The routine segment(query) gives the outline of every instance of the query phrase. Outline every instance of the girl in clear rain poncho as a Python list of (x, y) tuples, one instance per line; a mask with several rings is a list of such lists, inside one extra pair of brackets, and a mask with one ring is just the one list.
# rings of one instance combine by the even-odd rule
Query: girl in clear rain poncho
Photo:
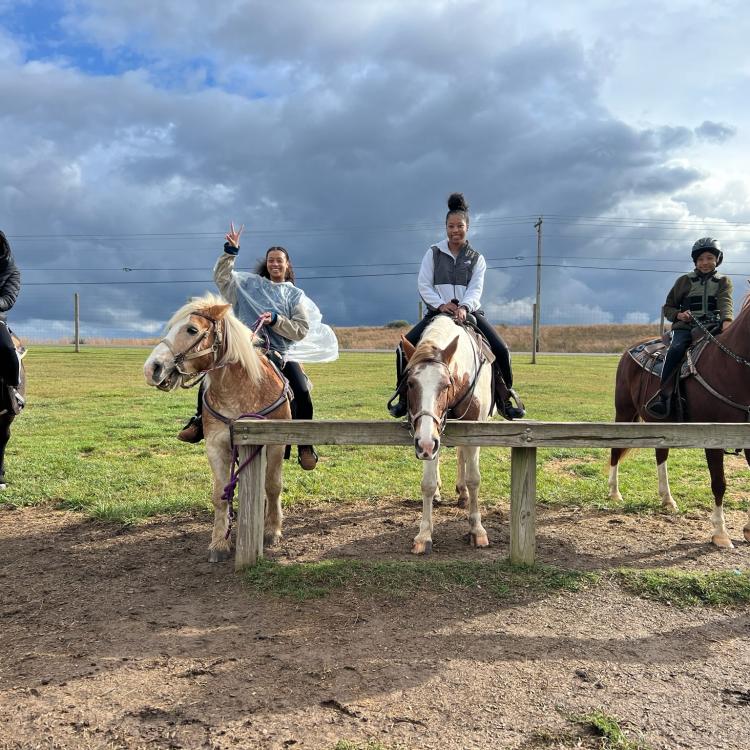
[[(292, 414), (294, 419), (313, 419), (313, 409), (309, 382), (299, 362), (331, 362), (338, 357), (338, 345), (335, 335), (328, 325), (322, 324), (322, 317), (317, 307), (294, 283), (294, 272), (288, 252), (281, 246), (270, 247), (254, 273), (234, 271), (234, 266), (239, 250), (239, 241), (245, 225), (236, 230), (231, 223), (222, 254), (214, 267), (214, 279), (223, 297), (231, 304), (237, 317), (248, 326), (262, 324), (269, 340), (270, 349), (293, 390)], [(199, 442), (203, 436), (201, 411), (203, 394), (199, 394), (197, 412), (177, 437), (186, 442)], [(314, 469), (318, 459), (314, 446), (298, 446), (298, 461), (304, 470)]]

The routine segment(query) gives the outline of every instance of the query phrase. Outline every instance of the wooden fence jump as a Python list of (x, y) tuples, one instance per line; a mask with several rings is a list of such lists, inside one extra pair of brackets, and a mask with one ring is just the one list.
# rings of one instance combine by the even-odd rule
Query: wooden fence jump
[[(569, 448), (750, 448), (750, 424), (688, 423), (570, 423), (519, 421), (511, 422), (501, 421), (479, 422), (458, 421), (447, 423), (442, 443), (446, 447), (465, 445), (511, 449), (511, 481), (510, 558), (513, 563), (534, 564), (536, 548), (536, 456), (538, 448), (564, 447)], [(308, 445), (369, 445), (406, 446), (413, 451), (413, 441), (404, 422), (378, 421), (239, 420), (234, 426), (234, 441), (239, 446), (240, 460), (244, 460), (255, 445), (277, 444)], [(261, 451), (261, 460), (255, 460), (239, 479), (239, 505), (235, 565), (237, 569), (253, 564), (263, 556), (264, 475), (265, 451)]]

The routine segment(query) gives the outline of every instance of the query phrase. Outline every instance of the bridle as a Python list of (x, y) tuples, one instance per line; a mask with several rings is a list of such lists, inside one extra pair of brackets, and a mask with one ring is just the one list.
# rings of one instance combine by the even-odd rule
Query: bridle
[[(220, 347), (221, 331), (221, 321), (199, 311), (192, 311), (189, 315), (203, 318), (210, 322), (210, 327), (202, 331), (195, 341), (182, 351), (176, 353), (168, 339), (164, 337), (161, 342), (172, 352), (175, 368), (181, 377), (180, 387), (186, 389), (194, 386), (211, 370), (216, 369)], [(212, 356), (211, 365), (191, 374), (182, 368), (184, 362), (206, 356), (209, 352)], [(212, 332), (214, 334), (213, 343), (209, 346), (202, 349), (196, 349), (200, 343), (206, 339)]]
[[(411, 437), (415, 437), (417, 421), (423, 417), (428, 417), (433, 420), (438, 427), (438, 432), (442, 436), (449, 413), (453, 412), (463, 401), (467, 401), (467, 405), (460, 417), (453, 414), (452, 419), (462, 420), (471, 406), (471, 398), (475, 391), (482, 368), (486, 361), (481, 348), (471, 335), (474, 357), (474, 376), (467, 390), (443, 410), (442, 416), (438, 417), (433, 411), (423, 410), (415, 414), (408, 412), (409, 424), (409, 430)], [(448, 365), (443, 360), (434, 358), (420, 360), (417, 364), (438, 364), (446, 369), (451, 386), (455, 387), (455, 380)]]

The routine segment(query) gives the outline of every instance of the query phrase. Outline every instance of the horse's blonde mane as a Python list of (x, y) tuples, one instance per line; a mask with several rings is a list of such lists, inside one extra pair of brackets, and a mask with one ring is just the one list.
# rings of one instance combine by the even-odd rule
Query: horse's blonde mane
[[(254, 336), (248, 328), (235, 316), (231, 307), (221, 316), (222, 347), (224, 354), (218, 365), (225, 365), (239, 363), (246, 371), (253, 381), (259, 381), (263, 373), (260, 356), (253, 345)], [(180, 320), (195, 312), (209, 315), (207, 311), (215, 307), (223, 307), (228, 304), (222, 297), (208, 292), (205, 296), (193, 298), (175, 312), (168, 322), (166, 328), (170, 329)]]
[(408, 367), (416, 366), (419, 362), (434, 360), (439, 352), (445, 348), (462, 329), (461, 327), (456, 325), (452, 319), (447, 316), (438, 316), (426, 329), (408, 363)]

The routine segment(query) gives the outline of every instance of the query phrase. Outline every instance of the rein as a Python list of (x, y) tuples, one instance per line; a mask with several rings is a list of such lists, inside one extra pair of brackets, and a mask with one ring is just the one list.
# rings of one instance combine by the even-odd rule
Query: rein
[(703, 331), (707, 338), (726, 354), (736, 361), (738, 363), (750, 367), (750, 361), (733, 352), (715, 337), (708, 328), (701, 323), (697, 318), (693, 318), (693, 320), (699, 328)]
[[(730, 399), (719, 392), (708, 383), (699, 372), (696, 365), (692, 358), (692, 352), (688, 350), (686, 357), (690, 373), (703, 388), (715, 398), (728, 405), (746, 413), (746, 421), (750, 421), (750, 405), (741, 404)], [(698, 318), (692, 319), (703, 332), (708, 340), (739, 364), (750, 367), (750, 361), (742, 357), (734, 352), (717, 339), (709, 329)]]

